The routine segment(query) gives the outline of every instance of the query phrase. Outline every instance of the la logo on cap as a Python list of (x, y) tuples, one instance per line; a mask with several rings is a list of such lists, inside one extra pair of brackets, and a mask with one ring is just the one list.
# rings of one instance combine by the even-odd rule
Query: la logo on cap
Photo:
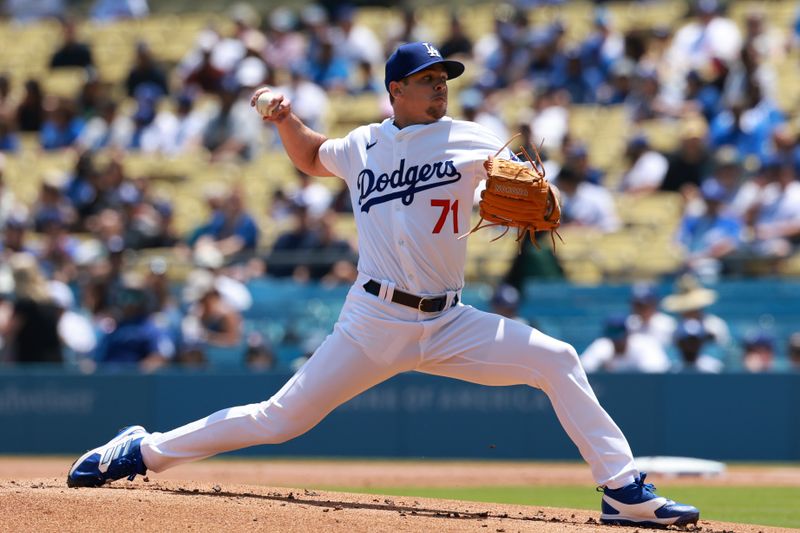
[(430, 43), (426, 42), (422, 42), (422, 43), (425, 47), (429, 56), (434, 57), (442, 57), (439, 51)]

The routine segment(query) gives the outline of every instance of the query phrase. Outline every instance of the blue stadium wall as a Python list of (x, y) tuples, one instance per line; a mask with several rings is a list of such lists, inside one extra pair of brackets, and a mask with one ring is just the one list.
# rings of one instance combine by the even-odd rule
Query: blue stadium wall
[[(452, 380), (416, 374), (402, 374), (344, 404), (310, 432), (286, 444), (250, 448), (237, 453), (251, 455), (298, 456), (474, 458), (479, 459), (576, 459), (580, 457), (560, 426), (544, 393), (525, 387), (484, 387)], [(85, 376), (34, 370), (12, 371), (0, 373), (0, 454), (75, 454), (106, 440), (121, 426), (140, 422), (150, 430), (163, 431), (230, 406), (261, 401), (279, 389), (289, 376), (282, 374), (215, 374), (169, 373), (156, 375), (112, 374)], [(597, 375), (590, 377), (598, 397), (629, 438), (636, 455), (682, 455), (719, 460), (800, 461), (800, 374), (728, 375)]]

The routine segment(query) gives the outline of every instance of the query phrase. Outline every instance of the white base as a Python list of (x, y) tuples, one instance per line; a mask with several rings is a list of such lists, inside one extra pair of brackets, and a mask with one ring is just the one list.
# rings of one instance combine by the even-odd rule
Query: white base
[(647, 456), (643, 457), (638, 457), (634, 459), (636, 465), (639, 470), (652, 474), (658, 474), (672, 476), (698, 476), (709, 477), (723, 475), (726, 469), (725, 464), (717, 461), (685, 457), (657, 456)]

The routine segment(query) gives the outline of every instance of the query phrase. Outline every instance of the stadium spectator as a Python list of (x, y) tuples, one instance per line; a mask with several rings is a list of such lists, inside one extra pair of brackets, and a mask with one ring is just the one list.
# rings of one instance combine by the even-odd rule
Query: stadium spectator
[(711, 157), (707, 146), (706, 137), (708, 133), (708, 126), (701, 115), (691, 115), (683, 119), (681, 127), (679, 148), (668, 156), (669, 165), (659, 190), (683, 192), (684, 196), (690, 197), (695, 194), (703, 178), (709, 173), (711, 162)]
[(761, 330), (757, 330), (748, 333), (743, 340), (742, 345), (743, 349), (742, 364), (745, 370), (752, 373), (768, 372), (774, 369), (775, 352), (774, 339), (768, 332)]
[(710, 122), (723, 108), (723, 103), (719, 80), (713, 79), (709, 79), (714, 73), (691, 70), (686, 74), (683, 101), (676, 114), (698, 114), (702, 115), (706, 122)]
[(790, 46), (786, 39), (785, 30), (777, 27), (769, 23), (765, 10), (759, 6), (751, 8), (745, 13), (744, 20), (744, 41), (747, 46), (752, 46), (757, 53), (759, 57), (779, 61), (785, 58), (787, 50)]
[(738, 217), (748, 225), (752, 225), (758, 210), (766, 188), (769, 184), (775, 181), (781, 165), (780, 159), (774, 156), (766, 156), (759, 159), (756, 164), (757, 168), (742, 182), (729, 204), (728, 208), (731, 214)]
[(76, 259), (79, 253), (80, 242), (76, 237), (68, 232), (68, 225), (61, 211), (51, 210), (41, 214), (37, 220), (40, 225), (41, 239), (38, 245), (38, 259), (40, 266), (48, 278), (68, 281), (74, 279), (76, 275)]
[(319, 41), (316, 52), (308, 57), (305, 63), (300, 68), (305, 69), (309, 80), (324, 89), (328, 94), (337, 93), (341, 94), (346, 92), (349, 83), (351, 64), (335, 45), (334, 38), (330, 33), (326, 33)]
[(84, 122), (97, 114), (100, 104), (110, 97), (111, 91), (109, 85), (102, 82), (99, 74), (95, 68), (91, 67), (86, 69), (82, 72), (82, 83), (75, 100), (77, 113)]
[(244, 2), (237, 2), (228, 9), (231, 30), (229, 34), (225, 36), (217, 35), (217, 39), (213, 43), (212, 64), (230, 76), (235, 72), (235, 68), (246, 55), (245, 41), (250, 33), (255, 32), (259, 33), (260, 15), (251, 4)]
[(798, 142), (797, 129), (792, 124), (784, 123), (775, 128), (772, 133), (771, 146), (770, 155), (779, 161), (784, 162), (793, 162), (797, 168), (800, 168), (800, 143)]
[(77, 114), (74, 101), (66, 98), (57, 98), (53, 108), (47, 110), (40, 132), (40, 143), (43, 149), (48, 150), (56, 150), (70, 147), (75, 143), (79, 136), (84, 125), (84, 121)]
[(759, 87), (761, 92), (766, 100), (774, 102), (777, 95), (777, 74), (773, 69), (772, 64), (766, 60), (771, 61), (776, 58), (762, 55), (756, 47), (756, 42), (748, 41), (742, 49), (740, 56), (730, 67), (721, 84), (722, 90), (722, 95), (726, 102), (731, 102), (746, 97), (748, 93), (748, 85), (753, 84)]
[(129, 117), (118, 113), (118, 103), (111, 99), (106, 99), (98, 103), (97, 113), (86, 122), (75, 142), (75, 146), (81, 151), (95, 151), (110, 148), (120, 150), (126, 149), (131, 143), (135, 126), (133, 120)]
[(713, 119), (710, 125), (710, 141), (712, 146), (733, 145), (738, 149), (742, 157), (753, 156), (759, 157), (770, 152), (770, 144), (774, 130), (785, 122), (784, 115), (773, 102), (763, 97), (762, 89), (754, 79), (748, 78), (743, 95), (732, 97), (725, 108)]
[(661, 306), (665, 311), (679, 315), (679, 320), (694, 319), (700, 321), (705, 330), (709, 334), (712, 344), (708, 347), (712, 355), (721, 359), (729, 358), (732, 347), (732, 340), (729, 327), (724, 319), (706, 310), (717, 300), (718, 296), (717, 292), (702, 286), (696, 276), (689, 274), (684, 274), (676, 281), (674, 293), (662, 299)]
[(316, 55), (321, 41), (325, 39), (331, 30), (328, 10), (317, 3), (313, 2), (304, 6), (300, 11), (300, 30), (305, 37), (306, 45), (304, 50), (305, 54), (303, 58), (304, 61)]
[(94, 153), (90, 151), (83, 151), (76, 159), (74, 168), (68, 175), (64, 189), (64, 194), (76, 211), (78, 219), (75, 226), (76, 231), (86, 231), (85, 221), (93, 212), (93, 205), (96, 199), (97, 191), (95, 184), (97, 180), (97, 171), (94, 161)]
[(252, 332), (247, 335), (246, 342), (247, 346), (244, 357), (246, 367), (253, 372), (266, 372), (274, 369), (277, 364), (277, 357), (271, 344), (258, 332)]
[(255, 251), (258, 243), (259, 229), (252, 215), (244, 207), (243, 190), (231, 189), (226, 195), (219, 206), (218, 210), (214, 211), (208, 223), (197, 229), (189, 244), (195, 248), (202, 245), (213, 244), (222, 254), (228, 262), (241, 258)]
[(282, 278), (292, 276), (297, 270), (299, 275), (298, 267), (303, 265), (307, 258), (307, 251), (313, 245), (315, 238), (311, 217), (306, 205), (295, 202), (293, 206), (294, 221), (291, 228), (278, 235), (274, 242), (270, 251), (264, 261), (266, 266), (265, 270), (269, 276)]
[(684, 78), (687, 71), (692, 69), (703, 70), (729, 64), (737, 58), (742, 46), (742, 36), (735, 22), (723, 14), (723, 7), (718, 0), (692, 0), (692, 17), (675, 32), (667, 57), (671, 68), (679, 78)]
[(17, 152), (19, 148), (19, 138), (10, 119), (4, 116), (0, 115), (0, 153), (4, 152), (11, 153)]
[(384, 40), (382, 63), (384, 57), (388, 57), (398, 46), (410, 42), (434, 42), (434, 34), (430, 27), (424, 22), (420, 22), (416, 8), (411, 5), (403, 5), (400, 7), (401, 13), (400, 21), (387, 21), (386, 29), (382, 36)]
[(62, 345), (65, 362), (76, 365), (83, 370), (89, 372), (94, 370), (93, 360), (91, 358), (97, 345), (97, 336), (94, 325), (84, 311), (77, 307), (73, 292), (66, 283), (56, 280), (48, 280), (48, 287), (54, 302), (59, 308), (60, 312), (57, 329)]
[(597, 102), (603, 105), (616, 105), (623, 104), (631, 94), (633, 89), (633, 79), (635, 72), (635, 63), (628, 58), (624, 57), (614, 62), (611, 68), (608, 83), (601, 86), (598, 90)]
[(568, 137), (562, 148), (564, 156), (564, 167), (568, 167), (580, 175), (581, 181), (597, 185), (602, 185), (603, 177), (603, 172), (598, 168), (590, 164), (588, 147), (583, 141)]
[(13, 118), (13, 104), (11, 98), (11, 83), (9, 75), (3, 71), (0, 75), (0, 120)]
[(84, 258), (79, 278), (80, 292), (82, 298), (81, 305), (90, 312), (100, 331), (110, 331), (113, 326), (117, 293), (121, 290), (126, 263), (125, 249), (121, 237), (115, 236), (107, 241), (97, 240), (95, 249)]
[(19, 252), (25, 252), (34, 253), (33, 249), (27, 242), (27, 236), (28, 222), (26, 213), (18, 210), (9, 215), (4, 222), (2, 236), (2, 242), (0, 242), (0, 258), (3, 263), (9, 261), (12, 255)]
[(16, 208), (17, 202), (15, 195), (8, 184), (6, 178), (7, 158), (4, 154), (0, 153), (0, 227), (4, 226), (6, 221), (12, 214)]
[(65, 17), (61, 22), (62, 26), (62, 44), (53, 54), (49, 63), (51, 68), (74, 67), (81, 67), (85, 68), (93, 66), (93, 62), (92, 53), (89, 45), (78, 40), (76, 24), (74, 20)]
[(112, 320), (109, 331), (101, 338), (97, 351), (96, 358), (101, 365), (128, 366), (134, 365), (144, 372), (151, 372), (163, 367), (175, 356), (176, 348), (169, 336), (154, 323), (150, 309), (150, 299), (143, 277), (128, 272), (123, 277), (117, 291), (114, 292), (111, 312)]
[(723, 368), (723, 363), (718, 359), (708, 354), (703, 352), (703, 347), (711, 338), (699, 320), (693, 319), (688, 319), (680, 322), (674, 334), (675, 344), (680, 358), (673, 366), (673, 371), (687, 373), (720, 373)]
[(624, 55), (624, 41), (622, 35), (614, 29), (610, 13), (606, 8), (595, 8), (593, 20), (593, 30), (580, 45), (581, 60), (584, 67), (584, 77), (591, 86), (597, 90), (608, 81), (612, 67)]
[(39, 268), (36, 258), (31, 254), (23, 252), (11, 255), (8, 262), (14, 282), (13, 309), (6, 323), (0, 324), (0, 336), (6, 344), (12, 362), (21, 363), (63, 363), (62, 344), (58, 334), (58, 322), (61, 315), (61, 310), (54, 301), (44, 276)]
[(603, 232), (613, 232), (618, 230), (621, 224), (616, 212), (614, 200), (609, 191), (598, 185), (585, 181), (583, 174), (571, 167), (567, 166), (561, 169), (555, 182), (561, 193), (561, 218), (562, 226), (578, 226), (594, 228)]
[(328, 210), (332, 204), (333, 196), (331, 190), (317, 179), (310, 176), (299, 169), (295, 168), (295, 173), (297, 177), (297, 181), (295, 187), (287, 192), (286, 197), (289, 202), (306, 206), (309, 215), (312, 219), (316, 220), (323, 216)]
[[(508, 74), (505, 79), (506, 87), (512, 88), (522, 84), (545, 85), (555, 85), (553, 78), (557, 62), (563, 59), (562, 51), (557, 48), (555, 40), (556, 35), (547, 28), (527, 28), (528, 18), (524, 11), (518, 10), (512, 20), (516, 26), (514, 32), (518, 38), (504, 41), (507, 47), (500, 56), (498, 65), (505, 69)], [(527, 46), (518, 46), (518, 40), (523, 40)]]
[(234, 78), (229, 76), (224, 81), (218, 97), (219, 106), (214, 114), (210, 118), (203, 133), (203, 145), (211, 154), (211, 161), (230, 160), (235, 161), (239, 160), (250, 161), (258, 156), (261, 138), (261, 121), (257, 114), (253, 113), (249, 105), (249, 101), (242, 97), (239, 84)]
[(155, 256), (148, 262), (145, 283), (147, 293), (151, 296), (152, 312), (151, 319), (158, 329), (164, 332), (179, 352), (182, 344), (181, 327), (182, 320), (184, 315), (177, 300), (174, 295), (169, 277), (169, 264), (164, 256)]
[(724, 210), (729, 214), (741, 218), (741, 213), (732, 209), (732, 205), (742, 185), (743, 177), (742, 159), (737, 149), (733, 146), (726, 145), (717, 149), (713, 157), (713, 175), (704, 179), (703, 185), (707, 182), (712, 181), (719, 186), (720, 197), (724, 205)]
[[(335, 213), (329, 212), (316, 220), (314, 226), (314, 237), (312, 246), (309, 250), (308, 279), (321, 282), (326, 285), (349, 284), (355, 282), (357, 276), (356, 263), (356, 252), (348, 240), (337, 235), (335, 227)], [(295, 272), (295, 280), (299, 276)]]
[[(86, 201), (79, 213), (83, 221), (84, 227), (91, 232), (98, 234), (105, 232), (102, 238), (106, 241), (110, 235), (122, 235), (120, 224), (108, 225), (109, 222), (117, 222), (122, 213), (115, 212), (122, 206), (121, 191), (123, 184), (127, 184), (121, 154), (116, 154), (111, 157), (104, 166), (95, 170), (86, 169), (88, 180), (84, 183), (76, 184), (71, 181), (69, 186), (84, 188), (83, 192), (86, 196)], [(113, 227), (114, 231), (109, 233), (104, 231)], [(98, 216), (102, 214), (106, 215), (103, 219)], [(106, 211), (116, 211), (111, 214)]]
[(215, 65), (212, 59), (213, 48), (217, 38), (208, 32), (198, 37), (199, 42), (197, 52), (196, 50), (197, 59), (192, 59), (192, 53), (185, 61), (189, 64), (184, 67), (187, 71), (183, 81), (186, 88), (190, 90), (199, 90), (206, 93), (215, 94), (221, 91), (226, 72)]
[(669, 103), (662, 93), (657, 70), (651, 67), (640, 67), (636, 69), (633, 81), (633, 90), (626, 100), (625, 105), (630, 116), (630, 120), (636, 124), (646, 121), (669, 117), (672, 111)]
[(278, 6), (270, 12), (267, 31), (267, 42), (264, 52), (264, 58), (269, 68), (275, 70), (288, 70), (291, 65), (298, 64), (305, 55), (305, 43), (303, 35), (295, 29), (299, 22), (295, 14), (288, 6)]
[(334, 10), (334, 23), (332, 35), (338, 49), (349, 65), (348, 70), (352, 72), (353, 67), (360, 62), (364, 61), (372, 65), (382, 65), (384, 58), (381, 44), (374, 32), (368, 27), (356, 21), (357, 8), (348, 3), (341, 3)]
[(226, 265), (224, 257), (219, 249), (212, 244), (205, 242), (195, 247), (192, 257), (193, 263), (197, 269), (204, 269), (214, 275), (214, 286), (226, 303), (239, 312), (247, 311), (253, 305), (253, 297), (247, 286), (241, 281), (228, 274), (235, 271)]
[(183, 289), (183, 297), (184, 303), (190, 306), (182, 323), (183, 353), (181, 359), (195, 360), (198, 356), (185, 353), (196, 351), (204, 352), (211, 347), (231, 348), (240, 345), (242, 338), (242, 314), (228, 304), (217, 289), (214, 274), (204, 269), (199, 269), (190, 272)]
[(581, 362), (586, 372), (635, 372), (658, 373), (667, 371), (671, 365), (664, 350), (656, 339), (644, 333), (631, 333), (627, 329), (625, 316), (613, 316), (606, 319), (602, 336), (591, 343), (580, 356)]
[(132, 117), (133, 128), (127, 145), (125, 150), (134, 151), (153, 152), (160, 143), (158, 127), (155, 121), (157, 109), (160, 98), (160, 90), (155, 87), (148, 84), (142, 84), (137, 89), (137, 93), (135, 98), (136, 108)]
[(163, 68), (158, 64), (148, 43), (144, 41), (138, 41), (135, 45), (135, 56), (134, 63), (128, 74), (125, 82), (126, 92), (129, 97), (134, 97), (138, 94), (137, 90), (141, 85), (146, 84), (160, 92), (160, 96), (168, 95), (170, 91), (168, 85), (167, 74)]
[(637, 134), (630, 139), (626, 145), (625, 156), (628, 165), (622, 176), (620, 184), (620, 191), (629, 194), (646, 194), (658, 190), (666, 174), (669, 164), (667, 158), (659, 152), (651, 148), (647, 137), (642, 134)]
[(567, 94), (554, 87), (544, 87), (532, 103), (533, 116), (530, 121), (531, 137), (538, 142), (532, 144), (540, 145), (551, 153), (556, 153), (563, 145), (569, 129), (569, 105)]
[(373, 94), (383, 96), (381, 92), (383, 88), (382, 83), (375, 71), (373, 65), (367, 61), (362, 60), (357, 63), (350, 79), (348, 93), (355, 95)]
[(502, 283), (495, 288), (489, 303), (491, 312), (495, 313), (501, 316), (530, 325), (529, 321), (519, 314), (521, 299), (520, 291), (510, 284)]
[(45, 232), (47, 222), (56, 221), (68, 227), (72, 227), (75, 223), (77, 218), (75, 210), (68, 198), (62, 193), (66, 182), (67, 176), (59, 170), (49, 169), (43, 173), (38, 197), (31, 207), (31, 216), (33, 220), (33, 228), (35, 232)]
[(706, 206), (705, 214), (699, 216), (689, 215), (682, 219), (676, 238), (684, 254), (683, 267), (689, 272), (707, 281), (717, 281), (723, 272), (726, 259), (738, 249), (742, 240), (743, 225), (741, 220), (725, 213), (726, 191), (715, 178), (705, 180), (701, 188), (702, 196)]
[(19, 131), (26, 132), (39, 132), (45, 120), (44, 97), (39, 81), (35, 79), (27, 79), (24, 85), (24, 93), (22, 98), (16, 109), (16, 121)]
[(245, 55), (234, 69), (233, 76), (243, 91), (250, 92), (263, 85), (271, 82), (272, 78), (266, 63), (263, 58), (263, 51), (266, 46), (266, 39), (261, 32), (248, 32), (245, 37), (244, 41), (245, 47)]
[(760, 201), (754, 209), (754, 217), (749, 228), (753, 232), (755, 239), (751, 246), (754, 253), (758, 256), (770, 260), (775, 270), (780, 266), (780, 260), (787, 257), (795, 250), (800, 239), (800, 185), (798, 181), (794, 162), (780, 163), (772, 182), (765, 187)]
[(147, 248), (170, 247), (176, 244), (179, 239), (172, 225), (172, 205), (168, 200), (156, 198), (151, 194), (149, 178), (140, 177), (134, 180), (128, 180), (119, 187), (120, 214), (125, 226), (122, 235), (127, 247), (136, 250)]
[(555, 64), (550, 81), (551, 84), (562, 89), (568, 93), (572, 104), (587, 104), (594, 103), (596, 98), (596, 87), (592, 85), (591, 79), (587, 73), (583, 63), (580, 50), (574, 47), (566, 50), (565, 54), (559, 57), (560, 61)]
[[(205, 112), (195, 106), (195, 96), (189, 91), (184, 90), (175, 97), (175, 114), (169, 116), (174, 117), (175, 125), (167, 128), (174, 133), (166, 145), (161, 147), (161, 151), (167, 155), (175, 155), (190, 152), (202, 145), (202, 136), (207, 124), (208, 118)], [(160, 123), (164, 120), (157, 116), (156, 121)]]
[(790, 334), (787, 345), (787, 351), (789, 364), (791, 369), (796, 371), (800, 371), (800, 331)]
[[(439, 48), (440, 52), (444, 58), (453, 58), (458, 59), (459, 57), (468, 58), (472, 56), (473, 41), (466, 32), (461, 21), (461, 16), (455, 9), (450, 12), (448, 31)], [(418, 41), (416, 39), (412, 39), (406, 42)]]
[(279, 87), (279, 91), (291, 100), (293, 112), (310, 127), (318, 131), (322, 130), (324, 125), (323, 121), (329, 108), (329, 97), (324, 89), (309, 79), (307, 73), (298, 65), (293, 65), (290, 70), (290, 80), (288, 84)]
[(644, 333), (658, 340), (665, 350), (672, 344), (674, 332), (677, 326), (676, 320), (669, 315), (658, 310), (659, 298), (657, 290), (653, 285), (646, 283), (637, 283), (632, 286), (630, 300), (631, 312), (626, 318), (627, 331), (631, 333)]
[(461, 105), (464, 120), (472, 121), (482, 125), (494, 133), (501, 139), (506, 139), (510, 137), (509, 131), (501, 117), (497, 114), (496, 110), (491, 108), (491, 103), (488, 98), (477, 89), (473, 88), (469, 88), (462, 91), (459, 95), (459, 101)]

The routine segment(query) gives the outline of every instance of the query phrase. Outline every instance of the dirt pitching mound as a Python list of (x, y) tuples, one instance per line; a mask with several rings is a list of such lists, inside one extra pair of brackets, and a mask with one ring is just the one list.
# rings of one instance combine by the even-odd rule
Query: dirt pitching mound
[[(68, 489), (63, 478), (38, 478), (22, 480), (0, 479), (0, 527), (3, 531), (28, 532), (113, 531), (117, 532), (212, 531), (329, 532), (529, 532), (556, 531), (561, 532), (634, 531), (637, 529), (602, 526), (597, 523), (597, 513), (588, 511), (415, 498), (367, 495), (222, 483), (165, 480), (153, 481), (119, 481), (101, 488)], [(747, 533), (782, 531), (790, 530), (700, 520), (697, 529), (706, 533), (738, 532)]]

